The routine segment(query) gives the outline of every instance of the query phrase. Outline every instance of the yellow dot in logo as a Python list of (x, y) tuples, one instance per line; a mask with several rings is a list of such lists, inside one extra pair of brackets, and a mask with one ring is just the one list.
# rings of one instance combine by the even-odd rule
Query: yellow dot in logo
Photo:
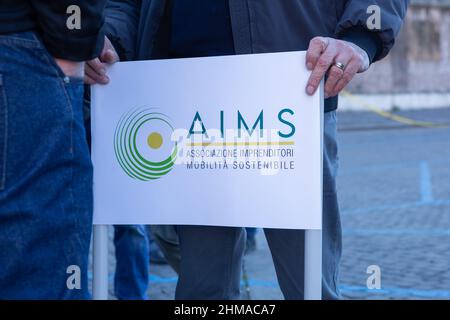
[(161, 146), (163, 142), (163, 138), (162, 138), (161, 134), (157, 133), (158, 132), (153, 132), (148, 136), (147, 141), (148, 145), (153, 149), (159, 149)]

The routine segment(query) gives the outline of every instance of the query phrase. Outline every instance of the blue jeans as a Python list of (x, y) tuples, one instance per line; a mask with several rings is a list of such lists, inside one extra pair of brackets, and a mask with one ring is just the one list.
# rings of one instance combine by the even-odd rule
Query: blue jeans
[(257, 232), (257, 228), (245, 228), (246, 230), (246, 235), (247, 239), (250, 239), (255, 238)]
[[(186, 300), (195, 299), (238, 299), (240, 295), (241, 264), (245, 246), (245, 232), (243, 228), (208, 227), (196, 226), (177, 226), (180, 239), (181, 253), (181, 263), (179, 279), (176, 292), (176, 299)], [(323, 200), (323, 282), (322, 293), (324, 299), (338, 299), (340, 296), (338, 288), (338, 271), (342, 248), (341, 237), (341, 227), (336, 188), (336, 178), (338, 167), (338, 160), (336, 134), (336, 111), (325, 113), (324, 126), (324, 160), (323, 173), (324, 177)], [(304, 298), (303, 292), (304, 284), (304, 231), (298, 230), (264, 229), (264, 231), (270, 248), (276, 271), (279, 284), (285, 298), (291, 300), (300, 300)]]
[(33, 32), (0, 35), (0, 299), (89, 299), (87, 275), (88, 257), (92, 223), (92, 168), (84, 130), (82, 110), (83, 79), (67, 78)]
[(116, 255), (116, 269), (114, 281), (114, 288), (116, 297), (121, 300), (145, 300), (148, 298), (147, 293), (149, 278), (149, 238), (145, 226), (141, 225), (116, 225), (114, 228), (114, 240)]

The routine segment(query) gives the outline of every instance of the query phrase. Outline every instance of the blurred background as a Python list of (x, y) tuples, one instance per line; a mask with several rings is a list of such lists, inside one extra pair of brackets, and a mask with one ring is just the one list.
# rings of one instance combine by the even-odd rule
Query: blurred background
[[(450, 0), (411, 0), (407, 21), (389, 58), (372, 66), (370, 71), (357, 77), (341, 98), (338, 116), (340, 151), (339, 195), (344, 237), (343, 254), (341, 266), (341, 292), (346, 299), (450, 299), (450, 12)], [(282, 299), (267, 244), (262, 232), (257, 231), (255, 248), (246, 255), (242, 281), (242, 299)], [(150, 299), (173, 299), (177, 279), (175, 274), (168, 265), (151, 264), (149, 294)], [(381, 274), (381, 289), (370, 289), (367, 285), (367, 268), (373, 265), (379, 267)], [(110, 254), (110, 292), (113, 299), (114, 248), (111, 243)]]
[[(385, 110), (410, 110), (427, 108), (450, 107), (450, 0), (410, 0), (407, 17), (403, 29), (398, 37), (394, 48), (386, 59), (377, 63), (367, 72), (359, 76), (350, 86), (348, 90), (359, 96), (368, 98), (368, 101)], [(344, 97), (341, 101), (340, 110), (363, 110), (361, 105)]]

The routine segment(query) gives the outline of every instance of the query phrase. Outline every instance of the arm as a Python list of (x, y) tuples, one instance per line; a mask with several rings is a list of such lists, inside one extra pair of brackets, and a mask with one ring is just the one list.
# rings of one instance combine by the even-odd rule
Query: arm
[[(347, 33), (357, 29), (365, 31), (367, 37), (371, 37), (379, 41), (379, 50), (373, 58), (373, 62), (381, 59), (385, 57), (393, 46), (395, 42), (395, 38), (399, 32), (406, 14), (407, 7), (409, 2), (408, 0), (398, 0), (384, 1), (380, 0), (376, 1), (372, 0), (346, 0), (345, 8), (336, 28), (336, 36), (345, 38)], [(378, 30), (369, 30), (367, 26), (367, 21), (371, 15), (367, 11), (368, 7), (375, 4), (380, 7), (380, 24), (381, 28)]]
[(106, 19), (105, 33), (113, 45), (119, 55), (121, 60), (129, 60), (133, 59), (135, 55), (137, 34), (140, 14), (140, 0), (108, 0), (105, 9), (105, 21)]
[[(29, 0), (36, 13), (36, 19), (44, 44), (51, 54), (57, 58), (66, 60), (77, 61), (84, 61), (97, 57), (103, 46), (103, 35), (102, 31), (104, 23), (103, 14), (103, 10), (105, 1), (101, 0), (60, 0), (56, 1), (36, 0)], [(67, 8), (72, 5), (76, 5), (80, 8), (81, 18), (81, 28), (70, 30), (66, 24), (70, 14), (67, 14)]]
[(139, 0), (108, 0), (105, 9), (105, 39), (104, 46), (99, 57), (88, 61), (85, 67), (85, 82), (88, 84), (107, 84), (110, 80), (106, 74), (106, 64), (111, 64), (121, 60), (131, 60), (135, 57), (136, 43), (140, 11), (140, 7)]
[[(346, 0), (343, 12), (336, 27), (336, 38), (317, 37), (312, 40), (307, 55), (307, 66), (312, 72), (306, 91), (309, 95), (315, 92), (324, 76), (328, 73), (328, 78), (325, 84), (325, 98), (336, 96), (346, 87), (356, 74), (366, 71), (372, 63), (386, 56), (394, 44), (395, 38), (401, 28), (409, 0), (376, 1), (364, 0)], [(366, 11), (373, 2), (379, 2), (381, 17), (381, 30), (369, 30), (367, 24), (370, 14)], [(343, 67), (339, 68), (335, 63), (341, 63)]]

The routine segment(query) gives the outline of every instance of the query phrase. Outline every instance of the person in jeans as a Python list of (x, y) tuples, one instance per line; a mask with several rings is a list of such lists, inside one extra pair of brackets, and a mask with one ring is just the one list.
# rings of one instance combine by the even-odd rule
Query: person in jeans
[[(84, 61), (97, 57), (103, 47), (103, 15), (104, 1), (94, 0), (68, 0), (48, 1), (38, 0), (2, 0), (0, 4), (0, 299), (89, 299), (87, 270), (89, 247), (92, 225), (92, 170), (83, 123), (83, 91)], [(72, 5), (77, 5), (81, 13), (81, 29), (69, 28), (67, 8)]]
[[(197, 57), (307, 50), (307, 68), (312, 72), (306, 88), (298, 88), (312, 95), (317, 89), (322, 79), (327, 76), (325, 84), (324, 154), (323, 173), (323, 279), (322, 296), (326, 299), (338, 299), (340, 295), (338, 287), (339, 263), (342, 249), (340, 217), (337, 198), (336, 181), (338, 162), (336, 127), (336, 111), (338, 104), (338, 95), (357, 73), (365, 72), (371, 64), (385, 57), (389, 52), (402, 25), (408, 4), (408, 0), (382, 1), (360, 0), (215, 0), (141, 0), (109, 0), (105, 11), (108, 40), (105, 45), (109, 50), (116, 51), (122, 60), (135, 60)], [(245, 232), (243, 228), (234, 228), (195, 226), (177, 226), (177, 233), (180, 239), (181, 257), (180, 274), (176, 292), (176, 299), (239, 299), (241, 265), (245, 244)], [(303, 299), (304, 231), (264, 229), (273, 258), (280, 287), (286, 299)], [(108, 78), (104, 71), (103, 61), (96, 59), (86, 64), (86, 81), (90, 83), (108, 83)], [(371, 24), (371, 5), (376, 5), (379, 13), (375, 26)]]
[(114, 225), (114, 240), (116, 263), (116, 267), (114, 279), (114, 288), (115, 296), (120, 300), (148, 300), (149, 272), (149, 264), (167, 264), (165, 258), (158, 245), (153, 239), (151, 232), (147, 226), (143, 225)]
[(116, 267), (114, 279), (114, 288), (115, 296), (120, 300), (144, 300), (148, 299), (147, 291), (149, 282), (149, 241), (145, 226), (141, 225), (116, 225), (114, 228), (114, 241), (116, 261)]

